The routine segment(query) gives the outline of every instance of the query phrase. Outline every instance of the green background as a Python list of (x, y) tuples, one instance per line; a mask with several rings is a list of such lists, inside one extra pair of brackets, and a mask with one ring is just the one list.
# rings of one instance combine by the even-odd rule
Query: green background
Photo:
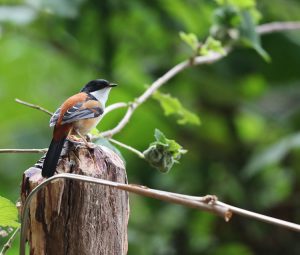
[[(174, 117), (165, 117), (158, 103), (151, 98), (135, 112), (130, 122), (115, 138), (142, 151), (153, 141), (154, 128), (159, 128), (169, 138), (176, 139), (188, 152), (168, 174), (162, 174), (130, 152), (121, 149), (126, 162), (129, 182), (165, 190), (193, 195), (216, 194), (220, 200), (236, 206), (294, 222), (300, 222), (299, 180), (300, 176), (300, 117), (300, 74), (299, 70), (300, 54), (300, 31), (294, 31), (267, 35), (262, 38), (263, 46), (273, 59), (267, 64), (254, 50), (239, 48), (217, 63), (190, 68), (179, 74), (162, 87), (162, 91), (177, 97), (186, 108), (198, 114), (202, 122), (201, 126), (179, 126)], [(87, 81), (97, 78), (105, 78), (120, 85), (112, 91), (108, 104), (121, 101), (131, 101), (142, 93), (146, 87), (176, 64), (190, 57), (192, 51), (179, 39), (179, 31), (192, 32), (203, 40), (208, 34), (216, 4), (212, 1), (191, 0), (187, 1), (173, 0), (157, 1), (136, 0), (124, 1), (68, 0), (2, 1), (0, 3), (0, 148), (46, 148), (51, 140), (51, 131), (48, 125), (49, 116), (41, 112), (15, 103), (13, 99), (18, 98), (43, 106), (53, 112), (67, 97), (80, 90)], [(134, 195), (130, 195), (131, 215), (129, 225), (129, 254), (149, 255), (180, 254), (244, 255), (257, 254), (300, 254), (299, 234), (279, 227), (236, 216), (228, 223), (216, 216), (203, 212)], [(15, 202), (18, 198), (22, 173), (39, 159), (40, 154), (0, 154), (0, 195), (6, 197)], [(261, 22), (300, 20), (300, 2), (295, 0), (261, 0), (257, 6), (263, 16)], [(98, 128), (104, 130), (114, 127), (126, 110), (120, 109), (105, 117)], [(7, 254), (17, 254), (18, 241)], [(0, 245), (6, 241), (0, 238)]]

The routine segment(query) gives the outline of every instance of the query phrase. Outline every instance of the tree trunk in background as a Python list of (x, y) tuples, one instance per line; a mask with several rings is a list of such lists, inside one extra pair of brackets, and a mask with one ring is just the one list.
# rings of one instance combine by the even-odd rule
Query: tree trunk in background
[[(127, 254), (127, 228), (129, 213), (128, 196), (127, 192), (121, 191), (114, 188), (101, 185), (91, 184), (73, 180), (60, 180), (48, 185), (33, 198), (30, 208), (29, 227), (27, 239), (29, 243), (31, 255), (76, 255), (117, 254), (115, 255)], [(117, 182), (127, 183), (127, 178), (124, 163), (118, 155), (106, 147), (99, 146), (94, 149), (88, 149), (84, 147), (79, 147), (75, 148), (69, 141), (64, 144), (70, 148), (64, 149), (57, 170), (59, 172), (67, 172), (85, 175)], [(36, 166), (29, 169), (24, 173), (21, 193), (22, 203), (24, 203), (26, 197), (32, 189), (38, 185), (42, 180), (40, 169)]]

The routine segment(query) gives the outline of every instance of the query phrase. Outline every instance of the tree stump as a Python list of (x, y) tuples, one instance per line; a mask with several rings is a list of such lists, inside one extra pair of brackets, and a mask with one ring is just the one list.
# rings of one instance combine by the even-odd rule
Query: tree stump
[[(83, 182), (74, 180), (60, 180), (53, 183), (48, 184), (45, 188), (39, 191), (32, 201), (30, 206), (27, 239), (29, 243), (31, 255), (96, 255), (127, 254), (128, 245), (127, 240), (127, 228), (129, 213), (128, 196), (127, 192), (121, 191), (111, 187)], [(67, 141), (57, 168), (57, 173), (74, 173), (123, 183), (127, 183), (127, 178), (124, 164), (120, 157), (114, 152), (106, 147), (98, 146), (94, 149), (89, 149), (82, 146), (74, 146), (71, 142)], [(21, 191), (21, 199), (22, 205), (31, 190), (43, 181), (41, 174), (41, 163), (34, 166), (24, 172)]]

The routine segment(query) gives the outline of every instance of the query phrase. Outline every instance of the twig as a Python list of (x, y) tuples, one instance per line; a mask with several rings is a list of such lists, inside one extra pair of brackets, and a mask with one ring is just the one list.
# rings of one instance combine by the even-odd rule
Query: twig
[(110, 105), (106, 107), (103, 115), (104, 116), (108, 113), (114, 110), (119, 108), (123, 108), (128, 107), (128, 103), (122, 102), (118, 102), (120, 103), (117, 103)]
[(253, 212), (243, 209), (233, 206), (227, 204), (219, 201), (216, 201), (215, 205), (223, 206), (229, 208), (233, 213), (250, 218), (251, 218), (264, 222), (282, 227), (299, 232), (300, 232), (300, 225), (275, 218), (268, 216), (267, 216)]
[(274, 22), (268, 23), (261, 25), (256, 28), (257, 33), (262, 34), (267, 34), (277, 32), (279, 32), (291, 30), (295, 30), (300, 29), (300, 22), (296, 22), (298, 21), (294, 22)]
[[(176, 75), (184, 70), (189, 67), (204, 64), (210, 64), (222, 59), (226, 55), (218, 53), (212, 53), (206, 56), (201, 56), (195, 57), (191, 60), (187, 60), (178, 64), (171, 69), (166, 73), (154, 82), (133, 104), (128, 107), (127, 111), (119, 123), (113, 129), (102, 132), (98, 137), (102, 136), (105, 137), (112, 137), (123, 129), (127, 124), (136, 108), (144, 102), (158, 89), (168, 81)], [(257, 27), (257, 32), (262, 35), (274, 32), (278, 32), (287, 30), (291, 30), (300, 29), (300, 22), (274, 22), (261, 25)], [(229, 47), (228, 49), (225, 49), (226, 53), (230, 51)]]
[(118, 141), (114, 139), (110, 138), (109, 141), (118, 145), (121, 147), (122, 147), (136, 154), (141, 158), (143, 159), (145, 158), (143, 153), (136, 149), (130, 146)]
[(14, 232), (9, 239), (4, 245), (0, 253), (0, 255), (5, 255), (6, 251), (10, 248), (17, 234), (20, 230), (21, 227), (18, 227)]
[[(293, 223), (267, 216), (253, 212), (230, 205), (220, 201), (214, 200), (213, 199), (213, 203), (216, 205), (223, 206), (229, 209), (233, 213), (242, 216), (255, 219), (260, 221), (287, 228), (287, 229), (294, 230), (300, 232), (300, 225), (298, 224)], [(198, 200), (199, 198), (200, 197), (193, 196), (189, 196), (180, 194), (176, 194), (181, 197), (192, 200)]]
[(43, 153), (47, 152), (48, 149), (46, 148), (44, 149), (0, 149), (0, 153)]
[(33, 104), (23, 101), (19, 99), (15, 99), (16, 102), (27, 106), (35, 109), (40, 110), (50, 115), (51, 117), (53, 114), (53, 113), (42, 107), (38, 105)]
[(37, 193), (40, 190), (51, 182), (61, 179), (69, 179), (86, 182), (113, 187), (125, 191), (173, 203), (210, 212), (223, 217), (228, 222), (232, 216), (232, 212), (244, 216), (280, 226), (295, 231), (300, 232), (300, 225), (270, 217), (249, 211), (232, 206), (226, 204), (216, 200), (215, 196), (205, 196), (203, 197), (191, 196), (175, 193), (153, 189), (148, 188), (140, 185), (126, 184), (100, 179), (92, 177), (74, 174), (65, 173), (63, 174), (58, 174), (47, 179), (31, 191), (26, 200), (23, 207), (21, 230), (20, 247), (20, 254), (25, 255), (25, 245), (28, 220), (28, 212), (30, 204), (33, 198)]

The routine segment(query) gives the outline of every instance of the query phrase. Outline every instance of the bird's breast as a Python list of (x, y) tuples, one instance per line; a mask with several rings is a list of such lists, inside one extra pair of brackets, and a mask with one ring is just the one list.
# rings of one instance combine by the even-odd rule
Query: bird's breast
[(88, 119), (84, 119), (74, 122), (73, 127), (79, 131), (82, 135), (85, 135), (89, 133), (92, 129), (96, 127), (100, 120), (101, 120), (102, 116), (99, 116), (99, 117)]

